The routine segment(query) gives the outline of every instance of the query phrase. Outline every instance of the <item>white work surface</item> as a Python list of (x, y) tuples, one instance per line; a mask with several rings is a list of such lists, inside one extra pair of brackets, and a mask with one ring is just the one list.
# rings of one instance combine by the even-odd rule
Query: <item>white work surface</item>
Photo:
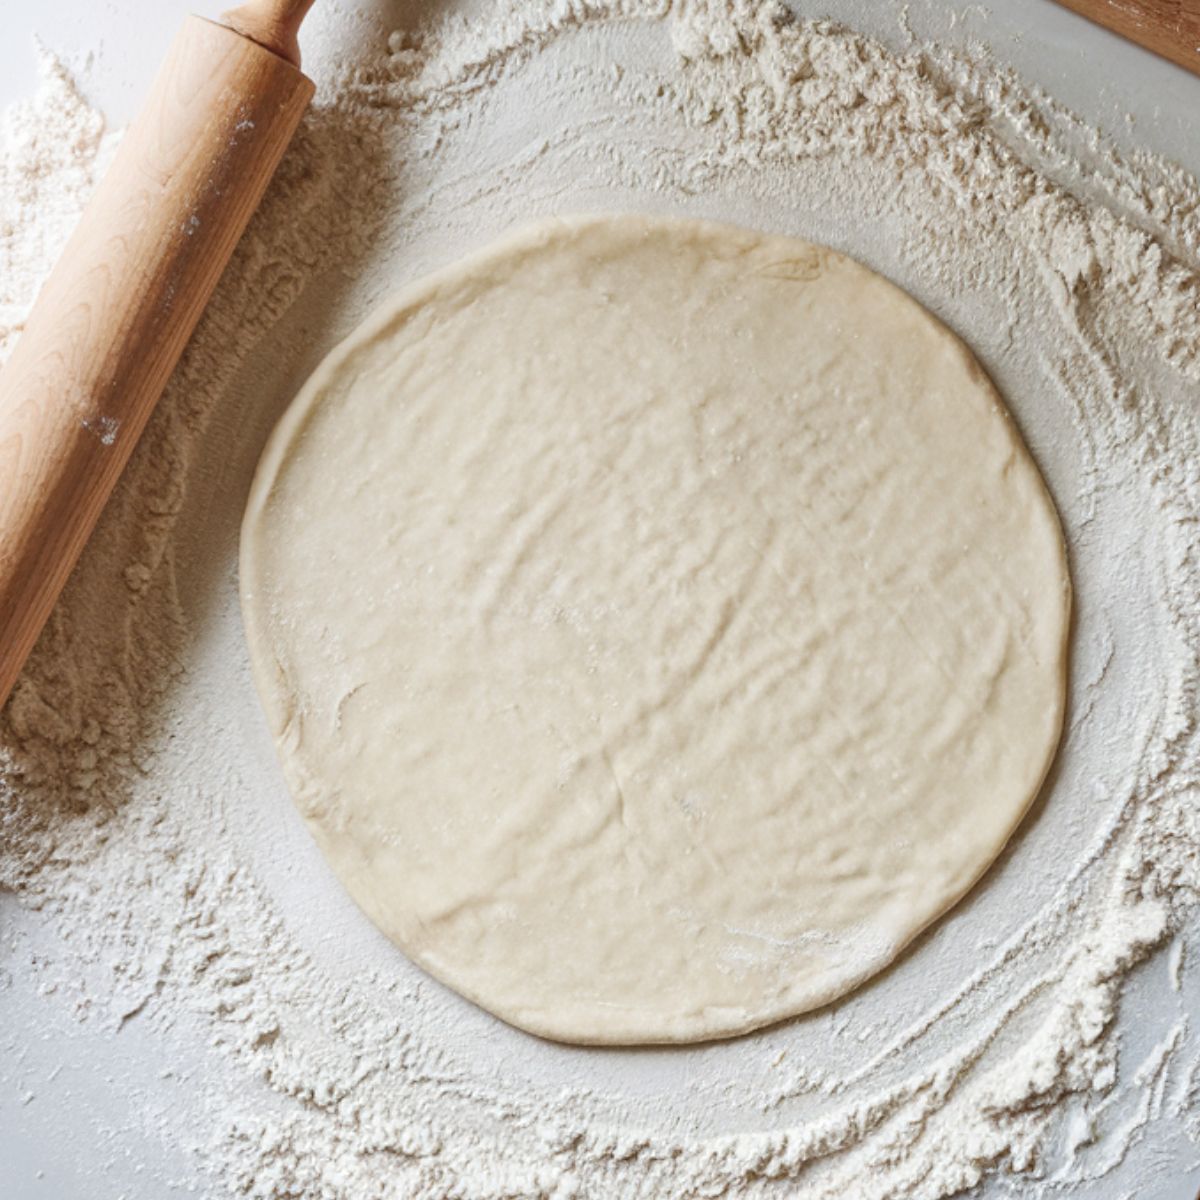
[[(1191, 171), (1200, 174), (1200, 141), (1196, 133), (1196, 113), (1200, 112), (1200, 79), (1116, 38), (1046, 0), (999, 0), (990, 8), (964, 0), (912, 4), (908, 19), (918, 34), (929, 29), (950, 40), (980, 37), (1027, 76), (1122, 144), (1140, 145), (1178, 160)], [(24, 1107), (19, 1096), (0, 1096), (0, 1200), (105, 1200), (79, 1182), (86, 1177), (75, 1167), (107, 1154), (105, 1117), (119, 1124), (124, 1096), (116, 1078), (132, 1072), (142, 1086), (151, 1086), (161, 1072), (154, 1036), (132, 1025), (115, 1037), (99, 1027), (82, 1027), (72, 1036), (70, 1065), (65, 1069), (52, 1041), (44, 1050), (46, 1072), (57, 1076), (40, 1087), (36, 1103)], [(182, 15), (194, 8), (215, 17), (218, 4), (161, 0), (7, 0), (0, 15), (0, 102), (7, 103), (31, 93), (36, 85), (36, 38), (76, 70), (90, 99), (118, 126), (132, 115)], [(186, 1159), (148, 1139), (144, 1146), (128, 1150), (128, 1171), (107, 1174), (112, 1196), (138, 1200), (199, 1192), (201, 1185), (189, 1183)], [(304, 40), (344, 46), (348, 59), (362, 39), (378, 38), (404, 5), (402, 0), (345, 0), (339, 4), (316, 4)], [(46, 999), (21, 989), (18, 983), (0, 992), (0, 1024), (6, 1036), (35, 1045), (46, 1037)], [(1193, 1172), (1147, 1190), (1104, 1190), (1097, 1200), (1135, 1194), (1141, 1200), (1195, 1200), (1200, 1176)], [(793, 5), (808, 13), (848, 19), (870, 7), (869, 0), (830, 0), (826, 3)], [(1172, 1156), (1170, 1139), (1150, 1134), (1133, 1152), (1148, 1161)], [(178, 1081), (161, 1081), (161, 1105), (173, 1104)], [(1152, 1037), (1154, 1031), (1127, 1020), (1127, 1038)], [(1011, 1180), (1002, 1185), (1002, 1195), (1018, 1194)], [(56, 1086), (63, 1102), (56, 1111)]]

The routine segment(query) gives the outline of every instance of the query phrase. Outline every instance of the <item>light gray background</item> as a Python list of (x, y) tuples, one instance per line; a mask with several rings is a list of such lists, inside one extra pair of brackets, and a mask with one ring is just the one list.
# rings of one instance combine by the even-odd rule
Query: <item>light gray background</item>
[[(0, 1095), (0, 1200), (155, 1200), (170, 1196), (205, 1195), (183, 1158), (133, 1121), (125, 1097), (148, 1089), (175, 1110), (195, 1104), (187, 1062), (174, 1053), (188, 1044), (189, 1030), (176, 1028), (173, 1048), (132, 1024), (115, 1037), (95, 1025), (81, 1025), (61, 1016), (65, 1005), (42, 1002), (28, 980), (0, 979), (0, 1059), (20, 1053), (22, 1077), (40, 1079), (36, 1096)], [(954, 42), (980, 37), (1023, 73), (1124, 145), (1140, 145), (1176, 159), (1200, 175), (1200, 79), (1108, 34), (1047, 0), (998, 0), (993, 9), (963, 0), (913, 0), (907, 16), (914, 31)], [(189, 10), (216, 17), (223, 5), (181, 0), (3, 0), (0, 4), (0, 105), (27, 95), (37, 86), (35, 37), (77, 70), (89, 98), (118, 126), (133, 114), (182, 16)], [(408, 0), (318, 0), (302, 40), (344, 47), (345, 55), (385, 32)], [(1200, 1178), (1166, 1149), (1177, 1137), (1148, 1140), (1133, 1151), (1144, 1158), (1143, 1186), (1098, 1194), (1095, 1200), (1196, 1200)], [(856, 11), (872, 10), (872, 28), (889, 0), (790, 0), (805, 15), (830, 15), (853, 22)], [(1160, 960), (1134, 978), (1123, 1013), (1152, 1012), (1164, 966)], [(7, 933), (39, 927), (40, 921), (0, 895), (0, 910)], [(1160, 1030), (1133, 1017), (1123, 1032), (1128, 1043), (1150, 1045)], [(1010, 1181), (986, 1190), (989, 1197), (1021, 1195), (1025, 1185)], [(104, 1164), (99, 1192), (96, 1164)]]

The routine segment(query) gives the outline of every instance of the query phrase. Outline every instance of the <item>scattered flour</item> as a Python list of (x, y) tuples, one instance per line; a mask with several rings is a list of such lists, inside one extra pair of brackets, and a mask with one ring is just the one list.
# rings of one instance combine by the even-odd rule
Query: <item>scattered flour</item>
[[(200, 1193), (271, 1198), (672, 1196), (943, 1197), (980, 1183), (1024, 1194), (1111, 1195), (1152, 1126), (1168, 1116), (1183, 1133), (1174, 1158), (1134, 1177), (1167, 1185), (1200, 1158), (1200, 1048), (1193, 953), (1198, 888), (1200, 623), (1200, 184), (1148, 155), (1125, 156), (986, 55), (913, 44), (904, 54), (848, 29), (743, 0), (490, 2), (402, 28), (351, 68), (330, 51), (308, 60), (323, 89), (203, 321), (0, 724), (0, 914), (0, 980), (34, 977), (45, 1001), (128, 1038), (138, 1026), (188, 1091), (175, 1116), (150, 1089), (127, 1098), (164, 1143), (188, 1148)], [(246, 670), (232, 576), (241, 503), (265, 431), (320, 355), (389, 289), (537, 213), (599, 208), (675, 212), (738, 221), (831, 243), (897, 280), (970, 341), (1008, 398), (1064, 514), (1078, 599), (1069, 732), (1046, 797), (981, 888), (884, 976), (841, 1004), (751, 1037), (708, 1047), (620, 1052), (556, 1047), (508, 1030), (422, 976), (360, 919), (328, 876), (284, 796)], [(0, 353), (2, 357), (114, 144), (61, 68), (46, 58), (40, 92), (5, 115), (0, 173)], [(38, 1104), (10, 1041), (5, 1085)]]

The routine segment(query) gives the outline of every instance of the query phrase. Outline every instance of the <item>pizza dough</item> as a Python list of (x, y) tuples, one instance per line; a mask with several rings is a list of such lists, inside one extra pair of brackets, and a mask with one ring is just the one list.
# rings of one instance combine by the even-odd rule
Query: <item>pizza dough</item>
[(332, 867), (370, 919), (431, 974), (512, 1024), (548, 1037), (584, 1043), (675, 1042), (729, 1036), (824, 1004), (868, 978), (968, 889), (1002, 848), (1038, 790), (1061, 733), (1070, 587), (1053, 503), (996, 392), (961, 342), (904, 293), (853, 261), (808, 243), (704, 223), (612, 217), (546, 221), (410, 288), (327, 358), (273, 434), (253, 486), (242, 537), (241, 592), (253, 669), (292, 794)]

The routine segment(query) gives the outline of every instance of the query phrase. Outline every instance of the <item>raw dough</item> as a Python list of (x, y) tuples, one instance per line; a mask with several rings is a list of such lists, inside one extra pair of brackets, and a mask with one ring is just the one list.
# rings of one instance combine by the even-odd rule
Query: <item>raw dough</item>
[(254, 672), (294, 798), (335, 871), (374, 923), (433, 975), (507, 1021), (548, 1037), (584, 1043), (673, 1042), (732, 1035), (826, 1003), (878, 971), (964, 893), (998, 854), (1041, 785), (1063, 722), (1070, 589), (1059, 525), (1045, 488), (997, 394), (962, 343), (907, 295), (850, 259), (804, 242), (703, 223), (612, 217), (547, 221), (411, 287), (326, 359), (273, 434), (255, 481), (242, 534), (242, 599)]

